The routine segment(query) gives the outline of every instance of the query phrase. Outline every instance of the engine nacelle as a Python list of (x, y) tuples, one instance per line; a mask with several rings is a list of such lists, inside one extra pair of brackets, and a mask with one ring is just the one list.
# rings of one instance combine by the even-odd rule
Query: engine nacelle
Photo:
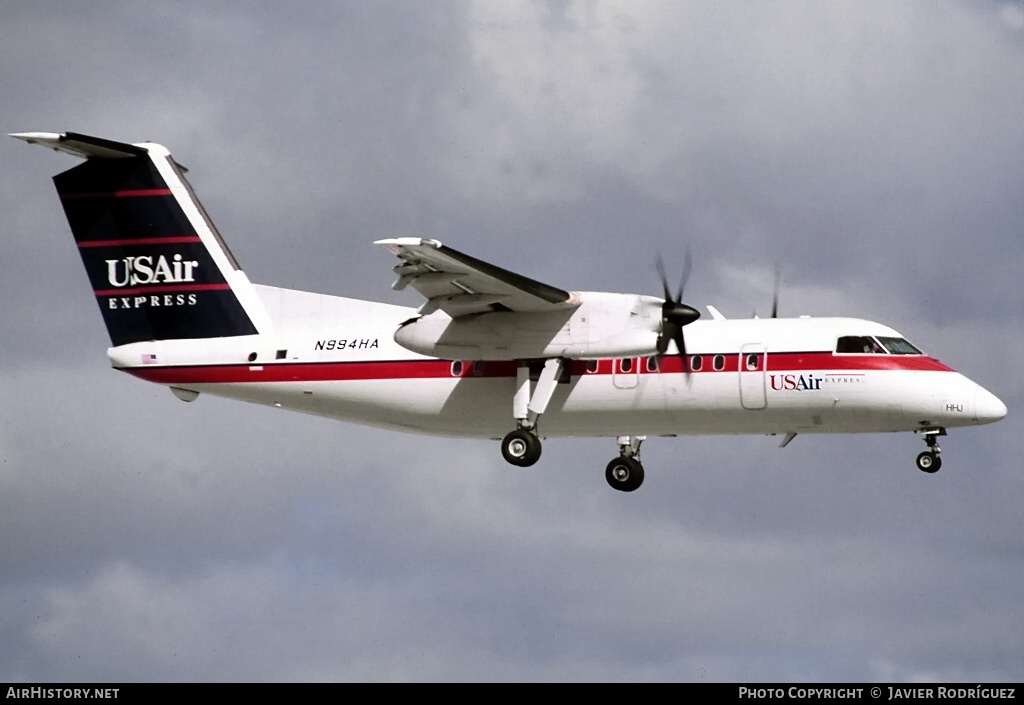
[(523, 312), (501, 311), (452, 318), (440, 312), (417, 318), (401, 326), (393, 337), (398, 344), (416, 353), (446, 359), (499, 360), (560, 357), (574, 359), (589, 359), (644, 356), (656, 354), (656, 345), (661, 326), (662, 299), (647, 296), (592, 292), (575, 293), (581, 303), (577, 308), (548, 312)]

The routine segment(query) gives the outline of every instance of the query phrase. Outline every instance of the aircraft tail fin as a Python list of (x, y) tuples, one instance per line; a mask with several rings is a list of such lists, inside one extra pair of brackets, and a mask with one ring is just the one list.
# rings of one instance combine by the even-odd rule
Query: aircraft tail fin
[(175, 162), (166, 148), (153, 143), (127, 144), (69, 132), (65, 133), (17, 133), (10, 136), (86, 159), (83, 163), (54, 177), (54, 182), (114, 346), (147, 340), (225, 337), (258, 334), (270, 326), (259, 298), (185, 178), (183, 168)]

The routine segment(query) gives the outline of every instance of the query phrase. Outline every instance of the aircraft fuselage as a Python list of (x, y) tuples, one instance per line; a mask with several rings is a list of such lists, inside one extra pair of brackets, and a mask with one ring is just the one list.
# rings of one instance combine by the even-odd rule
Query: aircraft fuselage
[[(895, 331), (876, 323), (854, 319), (800, 318), (699, 321), (688, 327), (688, 374), (679, 355), (570, 361), (537, 430), (540, 436), (838, 433), (903, 431), (982, 424), (1003, 417), (1006, 408), (985, 389), (928, 355), (836, 353), (835, 340), (844, 334), (898, 336)], [(414, 354), (393, 342), (394, 330), (415, 311), (410, 309), (256, 285), (262, 300), (279, 308), (320, 313), (299, 318), (268, 305), (273, 320), (302, 322), (297, 328), (261, 335), (208, 340), (141, 342), (109, 349), (114, 366), (142, 379), (181, 389), (382, 427), (449, 436), (500, 438), (508, 429), (519, 361), (442, 360)]]

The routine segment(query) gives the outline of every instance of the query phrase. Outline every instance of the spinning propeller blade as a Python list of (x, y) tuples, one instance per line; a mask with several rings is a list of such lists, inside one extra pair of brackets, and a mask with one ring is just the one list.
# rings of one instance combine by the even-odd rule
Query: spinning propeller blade
[(687, 357), (683, 327), (700, 318), (700, 312), (682, 302), (686, 284), (692, 269), (692, 258), (688, 248), (685, 255), (681, 278), (677, 294), (673, 296), (669, 287), (668, 280), (660, 252), (656, 258), (656, 268), (662, 284), (664, 297), (661, 332), (657, 341), (658, 356), (664, 355), (667, 350), (669, 341), (674, 341), (682, 358), (684, 372), (689, 373), (689, 362)]
[[(781, 281), (781, 273), (777, 264), (774, 270), (773, 294), (771, 312), (771, 318), (778, 318), (778, 306)], [(754, 319), (759, 318), (755, 309), (752, 316)]]
[(776, 265), (774, 272), (773, 299), (771, 314), (772, 319), (778, 318), (778, 305), (781, 279), (780, 268)]

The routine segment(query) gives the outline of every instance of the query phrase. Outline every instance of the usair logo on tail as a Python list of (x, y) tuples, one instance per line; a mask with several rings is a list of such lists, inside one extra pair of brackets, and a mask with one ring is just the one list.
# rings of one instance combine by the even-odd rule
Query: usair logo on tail
[(132, 296), (110, 296), (106, 303), (108, 310), (121, 310), (146, 306), (154, 307), (193, 306), (197, 303), (197, 294), (169, 293), (162, 285), (177, 285), (195, 283), (195, 273), (200, 264), (197, 260), (185, 260), (181, 254), (175, 254), (169, 259), (162, 255), (155, 257), (147, 255), (105, 260), (108, 284), (116, 289), (101, 292), (108, 295), (120, 288), (159, 285), (161, 293), (136, 290), (122, 292), (136, 294)]
[(174, 254), (170, 263), (162, 254), (157, 258), (155, 264), (151, 255), (105, 260), (107, 266), (108, 282), (111, 286), (118, 287), (163, 283), (186, 283), (195, 281), (193, 273), (200, 263), (195, 260), (184, 260), (181, 254)]

